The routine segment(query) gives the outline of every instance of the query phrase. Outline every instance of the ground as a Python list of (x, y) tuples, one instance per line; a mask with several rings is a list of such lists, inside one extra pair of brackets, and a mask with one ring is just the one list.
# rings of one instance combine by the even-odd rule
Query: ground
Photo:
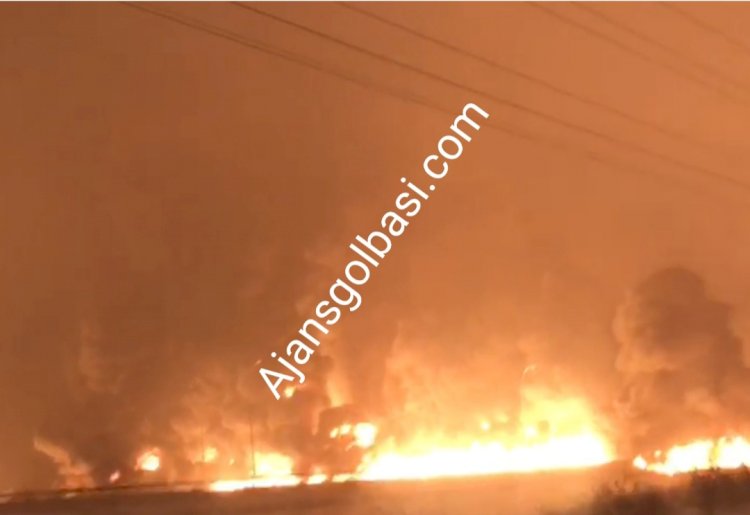
[(196, 491), (175, 491), (171, 489), (127, 490), (79, 495), (64, 499), (58, 497), (12, 500), (0, 506), (0, 515), (308, 515), (699, 515), (750, 515), (750, 475), (746, 472), (727, 474), (704, 474), (675, 479), (650, 477), (633, 473), (620, 465), (611, 465), (602, 468), (582, 471), (392, 483), (355, 483), (258, 490), (219, 494)]

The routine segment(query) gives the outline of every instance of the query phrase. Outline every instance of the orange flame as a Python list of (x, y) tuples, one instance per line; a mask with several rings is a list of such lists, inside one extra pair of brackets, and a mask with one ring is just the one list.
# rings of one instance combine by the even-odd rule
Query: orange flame
[(365, 449), (372, 447), (375, 443), (378, 432), (377, 427), (371, 423), (362, 422), (353, 425), (346, 423), (332, 429), (329, 433), (329, 437), (333, 439), (340, 438), (347, 438), (351, 439), (352, 443), (358, 447)]
[(365, 481), (415, 479), (526, 472), (545, 470), (593, 467), (610, 462), (614, 459), (613, 449), (603, 432), (599, 431), (596, 415), (583, 398), (550, 398), (541, 391), (536, 395), (528, 395), (526, 405), (518, 420), (522, 425), (518, 427), (503, 413), (496, 413), (477, 420), (474, 432), (460, 436), (445, 437), (438, 433), (416, 433), (412, 440), (405, 442), (382, 440), (378, 427), (370, 422), (344, 423), (329, 430), (328, 437), (342, 442), (348, 448), (356, 446), (364, 452), (364, 458), (356, 471), (328, 477), (318, 469), (306, 478), (293, 475), (293, 460), (287, 456), (270, 454), (257, 461), (266, 463), (267, 467), (256, 467), (257, 477), (248, 480), (215, 482), (210, 486), (213, 491), (230, 491), (247, 488), (361, 480)]
[[(411, 449), (374, 453), (369, 455), (358, 473), (350, 474), (339, 474), (329, 478), (319, 472), (305, 478), (292, 474), (292, 460), (282, 455), (274, 454), (263, 455), (263, 466), (258, 468), (259, 477), (243, 480), (228, 480), (216, 481), (210, 485), (210, 491), (227, 492), (250, 488), (293, 486), (303, 483), (310, 484), (356, 480), (374, 481), (382, 480), (423, 479), (443, 477), (494, 474), (542, 470), (591, 467), (612, 461), (611, 449), (605, 439), (594, 433), (583, 433), (578, 435), (551, 437), (544, 441), (522, 445), (507, 445), (500, 442), (472, 443), (467, 446), (434, 444), (423, 442)], [(373, 441), (377, 430), (372, 424), (363, 424), (361, 431), (365, 434), (362, 443), (365, 448)], [(355, 428), (343, 426), (331, 432), (337, 435), (351, 433)]]
[(654, 452), (652, 462), (640, 454), (634, 459), (633, 464), (636, 468), (643, 470), (671, 476), (678, 474), (715, 468), (724, 469), (735, 469), (745, 466), (750, 466), (750, 442), (742, 437), (724, 437), (714, 440), (707, 439), (695, 441), (685, 445), (674, 446), (665, 452), (659, 451)]
[(136, 461), (136, 470), (148, 472), (154, 472), (159, 470), (161, 465), (161, 454), (159, 450), (155, 448), (146, 451), (139, 455)]
[(583, 433), (578, 435), (555, 437), (537, 443), (510, 445), (497, 441), (487, 442), (474, 442), (467, 446), (420, 444), (421, 450), (417, 449), (406, 451), (391, 451), (376, 456), (366, 464), (358, 477), (365, 480), (421, 479), (441, 477), (494, 474), (543, 470), (589, 467), (603, 464), (612, 460), (611, 450), (605, 439), (594, 433)]
[(257, 453), (255, 460), (255, 471), (258, 476), (247, 479), (241, 479), (221, 480), (215, 481), (209, 485), (209, 490), (217, 492), (230, 492), (244, 489), (283, 486), (295, 486), (301, 483), (303, 479), (293, 474), (293, 467), (294, 463), (292, 458), (279, 453)]
[(353, 432), (355, 443), (357, 446), (364, 449), (372, 447), (375, 443), (378, 432), (377, 428), (374, 424), (368, 423), (359, 423), (354, 426)]

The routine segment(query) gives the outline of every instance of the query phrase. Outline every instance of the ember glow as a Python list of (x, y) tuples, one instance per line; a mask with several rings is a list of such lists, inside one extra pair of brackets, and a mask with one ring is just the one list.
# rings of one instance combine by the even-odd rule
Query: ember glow
[(714, 440), (708, 439), (695, 441), (684, 445), (677, 445), (665, 451), (658, 450), (653, 453), (650, 459), (640, 455), (634, 459), (633, 464), (636, 468), (643, 470), (671, 476), (678, 474), (711, 469), (735, 469), (745, 466), (750, 466), (750, 442), (745, 438), (738, 436), (734, 437), (724, 437)]

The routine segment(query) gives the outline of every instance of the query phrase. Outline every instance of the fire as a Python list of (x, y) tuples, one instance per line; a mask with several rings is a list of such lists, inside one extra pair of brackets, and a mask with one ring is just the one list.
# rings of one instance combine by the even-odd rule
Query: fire
[(307, 478), (306, 484), (311, 485), (316, 485), (325, 483), (328, 479), (328, 477), (325, 473), (316, 472)]
[(440, 477), (481, 475), (556, 469), (580, 468), (601, 465), (613, 459), (609, 445), (603, 437), (592, 432), (571, 436), (551, 437), (545, 441), (518, 445), (508, 445), (499, 441), (485, 442), (474, 442), (466, 446), (420, 444), (421, 450), (387, 452), (376, 456), (366, 464), (358, 477), (365, 480), (426, 479)]
[(215, 492), (231, 492), (253, 488), (261, 488), (297, 486), (303, 481), (299, 478), (294, 476), (288, 476), (286, 477), (270, 477), (262, 478), (262, 477), (244, 480), (219, 480), (214, 482), (209, 486), (209, 490)]
[(378, 431), (374, 424), (362, 422), (353, 425), (346, 423), (332, 429), (329, 433), (329, 437), (333, 439), (340, 438), (350, 438), (355, 446), (365, 449), (374, 446)]
[(348, 435), (351, 431), (351, 424), (343, 424), (342, 426), (336, 427), (331, 430), (329, 434), (330, 438), (338, 438), (339, 436), (343, 436)]
[[(216, 492), (229, 492), (252, 488), (294, 486), (304, 483), (310, 485), (315, 485), (327, 482), (341, 482), (358, 479), (357, 475), (352, 473), (337, 474), (330, 477), (318, 469), (305, 478), (294, 473), (294, 462), (292, 458), (278, 453), (259, 453), (255, 459), (255, 476), (248, 479), (233, 480), (219, 480), (210, 484), (209, 489)], [(349, 444), (364, 449), (370, 448), (374, 445), (378, 430), (374, 424), (362, 422), (355, 424), (346, 423), (331, 429), (328, 436), (332, 439), (344, 438)]]
[(357, 479), (376, 480), (425, 479), (430, 478), (528, 472), (544, 470), (583, 468), (602, 465), (615, 459), (614, 450), (603, 430), (604, 425), (585, 398), (558, 395), (543, 386), (524, 388), (522, 408), (517, 416), (511, 418), (503, 411), (488, 413), (472, 422), (464, 434), (442, 435), (434, 431), (418, 433), (406, 442), (379, 441), (365, 457), (357, 475)]
[(302, 484), (315, 485), (327, 482), (396, 480), (495, 474), (543, 470), (591, 467), (610, 462), (613, 458), (610, 446), (603, 437), (593, 432), (585, 432), (577, 435), (552, 437), (531, 443), (511, 445), (499, 441), (483, 442), (474, 442), (467, 445), (447, 444), (443, 442), (421, 442), (410, 449), (392, 449), (384, 452), (372, 449), (377, 433), (377, 426), (367, 423), (353, 425), (345, 424), (331, 431), (331, 437), (351, 436), (363, 449), (371, 449), (359, 471), (349, 474), (339, 474), (329, 477), (320, 472), (314, 472), (306, 478), (293, 474), (293, 460), (286, 456), (274, 453), (259, 455), (257, 466), (257, 476), (249, 479), (214, 481), (208, 489), (217, 492), (228, 492), (251, 488), (295, 486)]
[[(252, 488), (257, 488), (287, 486), (295, 486), (302, 483), (302, 479), (293, 473), (294, 462), (292, 458), (279, 453), (257, 453), (255, 457), (255, 476), (248, 479), (236, 479), (215, 481), (209, 485), (209, 490), (217, 492), (229, 492)], [(253, 475), (250, 470), (248, 475)]]
[(615, 454), (597, 415), (584, 398), (551, 396), (540, 389), (527, 392), (521, 414), (511, 418), (505, 412), (488, 413), (465, 425), (463, 433), (442, 434), (437, 430), (412, 428), (410, 440), (395, 440), (396, 436), (385, 434), (373, 421), (351, 420), (327, 429), (325, 434), (336, 448), (361, 452), (361, 460), (355, 470), (331, 475), (325, 463), (319, 463), (303, 477), (294, 473), (294, 460), (282, 454), (259, 455), (254, 472), (249, 470), (247, 479), (215, 482), (210, 485), (212, 491), (231, 491), (248, 488), (350, 481), (380, 481), (498, 474), (593, 467), (608, 463), (615, 459)]
[(161, 460), (160, 451), (154, 448), (146, 451), (139, 455), (136, 461), (136, 470), (148, 472), (154, 472), (159, 470), (161, 465)]
[(417, 434), (407, 443), (380, 442), (366, 455), (357, 477), (364, 480), (396, 480), (527, 472), (545, 470), (593, 467), (610, 462), (615, 458), (612, 446), (603, 432), (598, 417), (586, 400), (579, 397), (563, 397), (552, 395), (548, 390), (527, 388), (524, 393), (524, 406), (518, 417), (512, 419), (504, 412), (488, 414), (475, 420), (474, 430), (462, 435), (444, 436), (434, 432)]
[(207, 446), (209, 447), (204, 448), (202, 453), (201, 460), (204, 463), (211, 463), (215, 462), (218, 458), (219, 453), (217, 448), (212, 446)]
[(255, 458), (255, 471), (258, 476), (269, 477), (274, 477), (289, 476), (293, 474), (294, 462), (292, 458), (280, 453), (271, 452), (269, 453), (258, 453)]
[(643, 470), (671, 476), (678, 474), (715, 468), (724, 469), (734, 469), (750, 465), (750, 441), (742, 437), (737, 436), (733, 437), (724, 437), (714, 440), (708, 439), (700, 440), (684, 445), (674, 446), (665, 452), (659, 451), (654, 452), (652, 462), (640, 454), (634, 459), (633, 464), (636, 468)]
[(355, 443), (359, 448), (371, 448), (375, 443), (378, 431), (376, 425), (369, 423), (360, 423), (355, 425), (353, 432)]

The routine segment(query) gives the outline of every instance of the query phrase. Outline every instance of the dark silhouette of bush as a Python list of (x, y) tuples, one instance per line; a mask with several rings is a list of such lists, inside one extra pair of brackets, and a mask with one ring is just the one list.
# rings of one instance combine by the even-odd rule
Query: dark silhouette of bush
[(745, 468), (737, 470), (711, 470), (692, 473), (688, 476), (677, 477), (670, 486), (663, 486), (636, 484), (628, 486), (621, 482), (615, 482), (599, 489), (587, 505), (553, 515), (718, 515), (744, 513), (750, 514), (750, 471)]
[(612, 485), (603, 487), (596, 493), (587, 511), (591, 515), (670, 515), (674, 512), (664, 493), (654, 488), (642, 488), (636, 487), (628, 488), (619, 482)]

